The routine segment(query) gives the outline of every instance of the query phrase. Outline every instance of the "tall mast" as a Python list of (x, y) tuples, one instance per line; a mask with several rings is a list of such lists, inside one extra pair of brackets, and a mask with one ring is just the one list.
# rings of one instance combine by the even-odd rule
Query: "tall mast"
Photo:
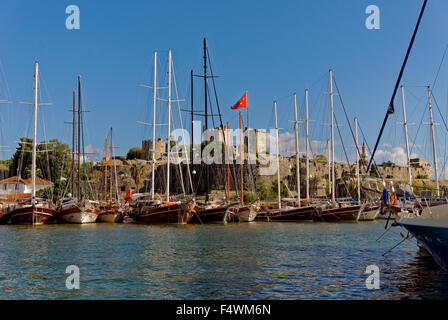
[[(194, 153), (194, 91), (193, 70), (191, 70), (190, 73), (190, 86), (191, 106), (191, 163), (193, 163)], [(193, 193), (193, 189), (191, 192)]]
[(108, 158), (108, 143), (107, 138), (106, 136), (105, 145), (105, 170), (104, 189), (104, 200), (107, 201), (107, 176)]
[(331, 126), (331, 166), (332, 182), (331, 186), (332, 194), (332, 201), (334, 204), (335, 200), (335, 171), (334, 150), (334, 125), (333, 96), (332, 69), (329, 70), (330, 92), (330, 104)]
[[(204, 67), (204, 105), (205, 125), (205, 132), (207, 132), (208, 128), (208, 99), (207, 78), (207, 42), (206, 38), (203, 39)], [(205, 169), (206, 173), (206, 201), (208, 201), (209, 197), (209, 183), (210, 185), (209, 177), (209, 169), (207, 164)]]
[[(357, 186), (357, 190), (358, 200), (358, 204), (361, 204), (361, 200), (360, 183), (360, 173), (359, 160), (359, 156), (357, 150), (356, 151), (356, 166)], [(355, 132), (355, 140), (356, 148), (358, 148), (358, 120), (355, 116), (354, 120)]]
[(300, 200), (301, 202), (300, 193), (301, 193), (300, 186), (300, 168), (299, 147), (298, 126), (297, 104), (296, 97), (296, 93), (293, 94), (294, 100), (294, 122), (295, 138), (296, 158), (296, 174), (297, 192), (298, 194), (297, 199), (297, 203), (300, 208)]
[(239, 118), (240, 138), (240, 178), (241, 194), (240, 201), (242, 206), (244, 203), (243, 182), (243, 173), (244, 153), (244, 147), (242, 139), (243, 133), (242, 129), (241, 110), (239, 113)]
[[(227, 127), (226, 125), (227, 131), (225, 134), (226, 134), (226, 138), (228, 138), (227, 142), (225, 145), (226, 150), (228, 158), (227, 163), (227, 200), (230, 200), (230, 163), (229, 165), (230, 159), (230, 151), (228, 147), (230, 138), (229, 126), (229, 122), (227, 122)], [(233, 162), (233, 158), (232, 156), (232, 160)]]
[(431, 138), (433, 153), (434, 170), (436, 182), (436, 195), (438, 196), (440, 195), (439, 188), (438, 168), (437, 167), (437, 157), (435, 145), (435, 141), (434, 126), (432, 109), (431, 94), (431, 90), (430, 86), (427, 87), (428, 93), (428, 103), (430, 119), (430, 124)]
[(156, 116), (156, 112), (157, 90), (157, 51), (154, 51), (154, 63), (153, 70), (154, 68), (153, 85), (153, 122), (152, 143), (152, 169), (151, 190), (151, 197), (153, 201), (154, 199), (154, 189), (155, 181), (154, 183), (155, 175), (155, 130), (156, 124), (155, 126)]
[(113, 156), (113, 152), (112, 147), (113, 149), (112, 140), (112, 128), (111, 126), (110, 133), (110, 159), (111, 163), (110, 178), (110, 188), (109, 193), (110, 191), (110, 196), (109, 198), (112, 203), (113, 198), (112, 194), (113, 186), (113, 177), (112, 166), (114, 163)]
[(78, 75), (78, 145), (77, 164), (78, 170), (77, 174), (78, 192), (78, 200), (82, 199), (81, 198), (81, 191), (80, 172), (81, 172), (80, 168), (80, 164), (81, 144), (81, 77), (82, 76)]
[(35, 222), (35, 213), (34, 215), (36, 200), (36, 192), (35, 188), (36, 178), (36, 166), (37, 132), (37, 119), (38, 113), (37, 115), (38, 105), (38, 88), (39, 82), (38, 75), (39, 71), (38, 62), (35, 62), (34, 79), (34, 110), (33, 114), (34, 114), (33, 120), (34, 124), (33, 133), (32, 157), (32, 224), (36, 223)]
[(170, 134), (171, 116), (171, 79), (172, 57), (171, 50), (169, 50), (168, 55), (168, 133), (167, 154), (167, 178), (166, 201), (169, 202), (170, 200), (170, 138), (171, 132)]
[(306, 117), (305, 121), (306, 139), (305, 143), (306, 151), (305, 150), (306, 156), (306, 198), (308, 202), (309, 200), (309, 176), (310, 178), (309, 169), (309, 155), (308, 151), (309, 135), (309, 124), (308, 103), (308, 89), (306, 89), (305, 92), (305, 109)]
[(277, 114), (277, 103), (275, 99), (274, 101), (274, 105), (275, 121), (276, 141), (276, 151), (277, 155), (276, 159), (277, 163), (277, 175), (278, 195), (278, 207), (281, 208), (281, 199), (280, 180), (280, 171), (279, 156), (280, 158), (279, 151), (279, 135), (278, 131)]
[(329, 193), (331, 193), (331, 184), (332, 186), (331, 177), (331, 155), (330, 144), (330, 140), (327, 140), (328, 158), (328, 173), (329, 189)]
[(407, 159), (408, 177), (408, 181), (411, 191), (412, 192), (413, 192), (412, 183), (412, 176), (410, 162), (410, 155), (408, 138), (407, 125), (406, 109), (405, 104), (404, 87), (403, 85), (399, 88), (401, 88), (402, 101), (403, 113), (403, 123), (405, 139), (406, 147)]
[(74, 89), (73, 92), (73, 98), (72, 113), (73, 117), (72, 122), (72, 156), (71, 177), (71, 191), (72, 197), (74, 197), (74, 193), (75, 177), (74, 173), (75, 171), (75, 148), (76, 150), (75, 141), (75, 136), (76, 116), (76, 93)]

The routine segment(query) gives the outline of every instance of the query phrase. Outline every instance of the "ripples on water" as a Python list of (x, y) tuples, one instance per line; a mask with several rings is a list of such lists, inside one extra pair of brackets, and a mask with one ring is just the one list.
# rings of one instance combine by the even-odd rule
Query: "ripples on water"
[[(448, 273), (441, 271), (431, 258), (418, 256), (414, 240), (405, 242), (385, 257), (381, 255), (400, 240), (399, 229), (392, 229), (379, 243), (375, 240), (384, 232), (384, 223), (380, 222), (331, 224), (321, 223), (254, 223), (218, 225), (149, 226), (122, 224), (62, 225), (34, 226), (0, 226), (0, 299), (266, 299), (431, 299), (448, 298)], [(381, 274), (381, 290), (369, 290), (365, 288), (366, 268), (370, 264), (379, 265)], [(65, 288), (66, 267), (73, 264), (79, 266), (81, 275), (81, 290), (69, 290)]]

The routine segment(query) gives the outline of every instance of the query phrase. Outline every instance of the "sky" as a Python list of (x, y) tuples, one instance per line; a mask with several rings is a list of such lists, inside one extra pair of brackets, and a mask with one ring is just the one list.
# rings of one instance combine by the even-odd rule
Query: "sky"
[[(88, 152), (100, 154), (111, 126), (114, 130), (115, 154), (124, 156), (130, 148), (151, 137), (151, 129), (137, 121), (150, 122), (152, 112), (152, 92), (139, 84), (151, 84), (153, 51), (159, 52), (159, 86), (166, 86), (167, 52), (171, 48), (180, 107), (189, 108), (190, 70), (199, 75), (202, 71), (202, 38), (207, 38), (217, 90), (223, 121), (238, 127), (238, 112), (229, 109), (247, 90), (251, 127), (269, 129), (273, 127), (273, 99), (278, 101), (279, 124), (282, 149), (288, 151), (293, 146), (293, 93), (297, 92), (298, 109), (303, 113), (304, 89), (310, 89), (310, 139), (325, 142), (329, 135), (329, 123), (328, 70), (332, 68), (341, 96), (335, 95), (335, 112), (350, 160), (354, 158), (354, 146), (339, 98), (343, 99), (350, 122), (356, 116), (371, 149), (374, 145), (423, 1), (419, 0), (365, 0), (266, 1), (262, 0), (126, 1), (49, 0), (45, 1), (1, 0), (0, 5), (0, 97), (12, 103), (0, 105), (1, 145), (9, 147), (9, 151), (1, 152), (1, 158), (8, 158), (13, 152), (19, 137), (30, 134), (30, 106), (18, 102), (30, 102), (32, 98), (33, 64), (37, 59), (41, 72), (42, 102), (53, 104), (39, 108), (39, 137), (56, 138), (66, 143), (71, 142), (70, 108), (77, 75), (82, 75), (83, 106), (90, 112), (85, 114), (85, 139)], [(448, 9), (448, 2), (444, 0), (430, 0), (402, 81), (405, 86), (409, 122), (416, 123), (409, 130), (413, 156), (432, 157), (427, 124), (420, 125), (422, 119), (427, 122), (425, 85), (433, 84), (448, 41), (446, 13)], [(403, 130), (396, 122), (402, 121), (401, 96), (399, 92), (395, 101), (397, 113), (389, 120), (376, 161), (381, 162), (389, 159), (403, 165), (405, 160)], [(447, 118), (448, 57), (442, 64), (434, 91), (440, 113)], [(444, 169), (446, 129), (439, 113), (435, 110), (439, 165)], [(80, 11), (80, 30), (66, 29), (67, 5), (77, 5)], [(368, 30), (365, 25), (368, 5), (376, 5), (380, 10), (380, 29)], [(203, 80), (195, 77), (195, 108), (203, 109)], [(166, 122), (166, 102), (158, 101), (159, 122)], [(341, 142), (336, 142), (336, 159), (344, 162), (345, 158)], [(183, 122), (186, 127), (191, 119), (184, 114)], [(160, 97), (166, 96), (166, 90), (160, 88)], [(161, 125), (159, 135), (165, 134)], [(327, 152), (322, 148), (314, 153)]]

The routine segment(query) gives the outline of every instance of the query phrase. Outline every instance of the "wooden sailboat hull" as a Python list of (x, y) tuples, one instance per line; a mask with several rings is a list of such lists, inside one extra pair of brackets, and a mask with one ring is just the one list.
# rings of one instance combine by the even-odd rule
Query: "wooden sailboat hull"
[(155, 207), (148, 206), (141, 209), (133, 209), (138, 212), (132, 216), (133, 222), (140, 224), (185, 224), (189, 221), (191, 217), (187, 204), (175, 203), (173, 204), (167, 204)]
[(262, 213), (257, 216), (257, 221), (288, 222), (300, 222), (313, 221), (315, 217), (319, 210), (317, 207), (307, 206), (308, 207), (292, 208), (285, 208), (275, 209)]
[(250, 222), (254, 221), (257, 215), (257, 213), (253, 208), (251, 205), (239, 205), (237, 206), (233, 206), (228, 208), (227, 217), (235, 222)]
[(33, 210), (34, 212), (34, 224), (40, 224), (55, 223), (56, 210), (48, 207), (34, 206), (30, 205), (26, 206), (12, 210), (10, 214), (10, 220), (11, 224), (21, 224), (25, 225), (28, 224), (32, 224), (33, 220)]
[(225, 205), (217, 207), (209, 208), (202, 208), (198, 206), (195, 207), (194, 213), (189, 223), (205, 223), (203, 224), (212, 223), (226, 223), (235, 220), (232, 213), (228, 211), (229, 205)]
[(98, 218), (98, 214), (96, 210), (92, 208), (87, 208), (80, 206), (75, 205), (71, 205), (71, 206), (61, 209), (58, 215), (58, 220), (63, 223), (81, 224), (92, 223), (96, 222), (97, 218)]
[(123, 221), (123, 215), (122, 213), (117, 211), (115, 207), (106, 206), (104, 207), (100, 207), (100, 212), (96, 221), (97, 222), (115, 223), (119, 223)]
[(123, 215), (119, 213), (112, 211), (108, 211), (110, 212), (102, 212), (99, 214), (97, 219), (96, 222), (115, 223), (119, 223), (123, 221)]
[(359, 211), (361, 208), (360, 204), (355, 206), (350, 206), (338, 208), (324, 209), (315, 216), (314, 221), (321, 222), (331, 222), (352, 221), (356, 221)]

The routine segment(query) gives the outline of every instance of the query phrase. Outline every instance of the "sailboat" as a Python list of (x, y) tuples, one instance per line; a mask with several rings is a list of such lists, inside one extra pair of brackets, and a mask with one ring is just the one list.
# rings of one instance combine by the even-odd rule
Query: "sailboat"
[(313, 221), (316, 215), (321, 211), (317, 206), (300, 206), (300, 172), (298, 142), (298, 123), (297, 113), (296, 94), (294, 94), (295, 127), (296, 147), (296, 174), (298, 194), (297, 202), (297, 206), (288, 206), (282, 207), (280, 187), (280, 167), (279, 160), (280, 156), (279, 149), (279, 142), (277, 114), (277, 103), (274, 99), (275, 130), (276, 132), (276, 149), (277, 169), (277, 173), (278, 207), (267, 211), (257, 217), (257, 220), (264, 221), (291, 222), (298, 222)]
[(359, 212), (362, 208), (360, 204), (351, 205), (353, 204), (346, 205), (336, 201), (335, 194), (335, 182), (336, 178), (335, 176), (334, 137), (334, 128), (333, 91), (333, 72), (330, 68), (329, 72), (330, 98), (331, 135), (331, 139), (329, 147), (329, 188), (331, 192), (331, 203), (323, 208), (314, 218), (314, 221), (323, 222), (355, 221), (357, 220)]
[[(208, 165), (205, 165), (206, 185), (206, 189), (205, 191), (206, 195), (205, 204), (201, 204), (197, 203), (193, 208), (192, 212), (193, 214), (190, 223), (225, 223), (233, 220), (228, 216), (232, 213), (228, 210), (231, 205), (228, 200), (224, 200), (213, 202), (209, 202), (210, 184), (210, 174)], [(208, 114), (208, 76), (207, 72), (208, 50), (206, 37), (203, 40), (203, 55), (204, 60), (203, 64), (204, 70), (204, 74), (200, 77), (204, 77), (204, 102), (205, 132), (208, 128), (208, 117), (213, 116)], [(213, 75), (210, 76), (213, 80)]]
[[(109, 194), (109, 200), (107, 200), (107, 196), (108, 192), (107, 187), (108, 181), (107, 176), (108, 178), (108, 142), (106, 137), (105, 152), (105, 168), (104, 172), (105, 176), (104, 193), (104, 202), (99, 204), (99, 211), (98, 218), (96, 222), (107, 222), (111, 223), (116, 222), (122, 222), (124, 217), (123, 210), (120, 205), (118, 201), (118, 191), (116, 194), (117, 201), (113, 201), (113, 177), (116, 176), (116, 168), (113, 164), (113, 172), (111, 167), (110, 173)], [(110, 132), (110, 159), (114, 164), (113, 154), (113, 150), (112, 137), (113, 131), (111, 127)], [(117, 180), (115, 184), (117, 187)]]
[[(81, 155), (81, 146), (83, 146), (82, 131), (81, 133), (82, 117), (81, 90), (81, 76), (78, 76), (78, 118), (77, 122), (78, 126), (77, 152), (75, 152), (75, 143), (76, 107), (76, 94), (73, 90), (73, 104), (72, 108), (73, 118), (72, 127), (73, 131), (72, 160), (71, 185), (71, 192), (68, 196), (63, 198), (59, 201), (58, 212), (58, 221), (65, 223), (71, 223), (78, 224), (93, 223), (97, 220), (99, 212), (98, 206), (98, 202), (89, 200), (87, 195), (85, 167), (85, 156)], [(81, 156), (83, 159), (84, 169), (82, 183), (81, 178)], [(75, 155), (76, 153), (77, 167), (77, 177), (75, 180)], [(76, 184), (77, 189), (74, 188)], [(75, 196), (75, 190), (77, 193)]]
[[(242, 137), (243, 137), (241, 116), (241, 112), (239, 112), (239, 117), (240, 139), (240, 148), (241, 152), (240, 157), (241, 158), (240, 163), (240, 204), (235, 205), (228, 208), (227, 213), (228, 218), (230, 219), (234, 218), (235, 221), (240, 222), (250, 222), (254, 221), (257, 215), (257, 207), (253, 204), (245, 205), (244, 200), (243, 174), (244, 152), (244, 146)], [(227, 143), (226, 148), (227, 150)], [(246, 129), (249, 130), (249, 128)]]
[(39, 67), (38, 62), (35, 62), (34, 75), (34, 81), (33, 124), (32, 161), (32, 168), (31, 173), (32, 177), (31, 186), (31, 196), (20, 200), (15, 203), (14, 207), (10, 212), (10, 220), (11, 224), (30, 224), (34, 225), (37, 224), (54, 223), (56, 211), (53, 205), (49, 200), (36, 197), (36, 165), (37, 143), (37, 113), (39, 104), (38, 101), (39, 79)]
[(168, 54), (168, 133), (167, 154), (166, 201), (155, 200), (154, 188), (155, 152), (155, 138), (156, 116), (157, 86), (157, 51), (154, 52), (154, 68), (153, 101), (153, 112), (152, 161), (152, 179), (151, 194), (135, 194), (130, 198), (134, 201), (130, 215), (134, 223), (143, 224), (185, 224), (191, 219), (192, 215), (191, 209), (193, 208), (192, 199), (186, 197), (182, 199), (173, 200), (170, 194), (170, 161), (171, 157), (170, 153), (171, 121), (171, 105), (172, 99), (171, 95), (172, 85), (172, 53), (169, 49)]

